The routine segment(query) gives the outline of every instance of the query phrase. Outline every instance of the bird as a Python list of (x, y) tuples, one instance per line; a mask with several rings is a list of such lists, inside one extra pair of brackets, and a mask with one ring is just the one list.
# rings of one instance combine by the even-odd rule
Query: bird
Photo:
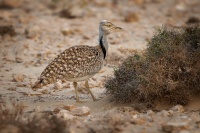
[(54, 83), (58, 81), (66, 81), (73, 82), (73, 84), (75, 91), (76, 98), (76, 102), (83, 102), (79, 99), (78, 95), (77, 88), (78, 83), (77, 82), (85, 81), (85, 86), (87, 90), (90, 94), (93, 100), (94, 101), (98, 101), (97, 100), (89, 88), (89, 85), (88, 80), (101, 70), (108, 52), (108, 44), (107, 37), (110, 33), (115, 32), (122, 30), (122, 28), (120, 27), (115, 26), (114, 24), (107, 20), (101, 20), (99, 24), (99, 32), (98, 45), (94, 46), (80, 45), (73, 46), (65, 50), (61, 53), (54, 59), (48, 65), (41, 74), (37, 81), (33, 84), (32, 89), (32, 90), (36, 91), (37, 89), (47, 85), (50, 84)]

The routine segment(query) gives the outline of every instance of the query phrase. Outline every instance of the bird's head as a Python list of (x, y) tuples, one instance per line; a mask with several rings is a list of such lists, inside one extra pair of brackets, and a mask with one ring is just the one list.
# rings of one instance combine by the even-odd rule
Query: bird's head
[(106, 20), (102, 20), (99, 25), (99, 30), (103, 32), (108, 35), (108, 34), (112, 32), (116, 32), (122, 30), (122, 28), (120, 27), (115, 26), (114, 24)]

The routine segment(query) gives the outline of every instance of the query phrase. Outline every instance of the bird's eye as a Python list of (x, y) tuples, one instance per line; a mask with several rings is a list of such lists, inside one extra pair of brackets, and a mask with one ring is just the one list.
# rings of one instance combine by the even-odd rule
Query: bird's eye
[(111, 25), (109, 24), (106, 26), (111, 27)]

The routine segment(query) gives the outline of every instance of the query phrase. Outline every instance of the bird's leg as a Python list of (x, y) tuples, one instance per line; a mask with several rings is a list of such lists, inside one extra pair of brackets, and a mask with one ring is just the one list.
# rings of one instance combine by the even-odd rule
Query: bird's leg
[(91, 95), (93, 99), (93, 101), (97, 101), (98, 99), (95, 98), (89, 87), (88, 81), (89, 80), (85, 81), (85, 87), (86, 87), (88, 91)]
[(75, 90), (76, 98), (76, 102), (83, 102), (79, 99), (78, 95), (77, 88), (77, 82), (73, 82), (73, 83)]

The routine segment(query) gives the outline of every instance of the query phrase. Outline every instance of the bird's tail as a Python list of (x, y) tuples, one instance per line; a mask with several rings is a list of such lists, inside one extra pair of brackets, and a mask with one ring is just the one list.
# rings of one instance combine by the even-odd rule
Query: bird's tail
[(56, 78), (39, 78), (32, 86), (32, 90), (34, 90), (34, 91), (38, 89), (38, 88), (42, 88), (42, 87), (52, 83), (55, 82), (56, 82)]
[(43, 81), (45, 80), (43, 79), (38, 79), (32, 86), (32, 90), (34, 90), (34, 91), (38, 89), (39, 88), (43, 87), (44, 85)]

